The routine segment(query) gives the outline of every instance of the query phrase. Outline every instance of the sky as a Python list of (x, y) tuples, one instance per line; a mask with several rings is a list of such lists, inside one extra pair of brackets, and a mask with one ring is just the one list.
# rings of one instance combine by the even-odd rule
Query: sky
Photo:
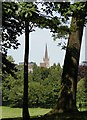
[[(61, 40), (62, 42), (65, 40), (61, 39), (60, 40), (58, 39), (55, 41), (53, 40), (52, 35), (49, 30), (45, 29), (41, 29), (37, 28), (36, 31), (31, 33), (30, 35), (30, 39), (29, 48), (30, 48), (29, 53), (29, 62), (37, 62), (35, 63), (39, 66), (41, 61), (42, 62), (43, 62), (43, 58), (45, 54), (45, 47), (47, 43), (48, 53), (49, 58), (50, 66), (54, 64), (54, 63), (58, 64), (59, 62), (61, 66), (63, 66), (65, 54), (65, 50), (61, 50), (61, 47), (58, 46), (58, 44)], [(17, 50), (14, 50), (12, 49), (8, 51), (8, 55), (14, 56), (13, 57), (15, 61), (15, 63), (19, 64), (19, 63), (24, 61), (24, 38), (25, 40), (24, 34), (19, 37), (18, 38), (18, 39), (21, 44)], [(84, 43), (85, 39), (85, 30), (84, 31), (83, 38), (82, 42), (83, 40), (81, 48), (80, 63), (85, 60), (85, 41)]]

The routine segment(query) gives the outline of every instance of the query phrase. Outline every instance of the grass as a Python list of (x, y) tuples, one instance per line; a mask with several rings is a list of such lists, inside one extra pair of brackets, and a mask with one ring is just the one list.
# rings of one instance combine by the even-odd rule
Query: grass
[[(87, 120), (87, 112), (81, 112), (79, 113), (64, 113), (66, 114), (62, 113), (64, 114), (55, 115), (48, 117), (40, 119), (41, 120)], [(14, 119), (15, 120), (21, 120), (20, 116), (21, 118), (22, 116), (22, 109), (20, 108), (12, 108), (4, 106), (2, 108), (0, 105), (0, 118), (4, 119), (2, 120), (8, 120), (5, 118), (9, 118), (8, 119), (9, 120), (11, 119), (10, 118), (15, 118)], [(38, 120), (38, 118), (36, 116), (44, 115), (45, 114), (51, 110), (51, 109), (37, 108), (30, 108), (29, 111), (30, 115), (32, 119), (30, 120)], [(14, 120), (13, 119), (12, 119), (10, 120)], [(32, 117), (33, 115), (33, 119)]]
[[(9, 118), (22, 117), (22, 109), (20, 108), (12, 108), (3, 106), (1, 107), (0, 105), (0, 119), (3, 118)], [(30, 108), (29, 110), (30, 116), (38, 116), (43, 115), (50, 111), (52, 109), (38, 108)]]
[[(22, 109), (18, 108), (14, 108), (6, 107), (2, 107), (2, 115), (0, 115), (0, 118), (10, 118), (17, 117), (21, 117), (22, 116), (21, 112), (22, 114)], [(1, 106), (0, 108), (1, 110)]]
[(87, 111), (87, 108), (80, 108), (77, 110), (82, 111)]
[[(11, 118), (22, 117), (22, 109), (20, 108), (12, 108), (4, 106), (1, 107), (0, 105), (0, 119), (3, 118)], [(30, 108), (29, 111), (31, 117), (34, 116), (38, 116), (43, 115), (49, 112), (51, 109), (39, 108)], [(80, 109), (79, 110), (79, 111), (83, 111), (87, 110), (87, 109), (83, 108), (82, 108)], [(77, 120), (76, 118), (75, 120)], [(86, 117), (87, 117), (87, 116), (86, 115)], [(74, 119), (73, 118), (73, 120), (74, 120)], [(85, 119), (84, 118), (84, 120), (85, 120)]]
[(81, 102), (82, 106), (83, 107), (79, 107), (79, 103), (77, 103), (77, 107), (79, 111), (87, 111), (87, 106), (85, 106), (84, 108), (85, 103), (87, 105), (87, 103), (85, 102)]

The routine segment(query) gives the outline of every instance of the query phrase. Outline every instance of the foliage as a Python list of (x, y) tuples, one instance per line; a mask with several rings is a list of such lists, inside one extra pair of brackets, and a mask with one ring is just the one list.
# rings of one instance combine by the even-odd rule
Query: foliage
[(2, 54), (2, 73), (7, 74), (5, 73), (11, 74), (15, 79), (16, 77), (15, 72), (17, 71), (16, 66), (13, 60), (14, 59), (9, 56), (8, 58), (5, 54)]
[[(61, 85), (61, 78), (62, 70), (59, 64), (58, 65), (54, 64), (54, 65), (47, 69), (48, 68), (41, 68), (35, 64), (34, 66), (33, 73), (29, 73), (28, 77), (29, 79), (29, 85), (28, 83), (29, 89), (28, 88), (29, 94), (29, 107), (54, 107), (56, 102), (57, 102), (58, 96), (59, 98), (59, 93)], [(23, 65), (17, 65), (16, 68), (18, 69), (16, 73), (17, 77), (17, 79), (13, 78), (11, 75), (7, 74), (4, 75), (2, 86), (3, 94), (3, 105), (14, 107), (22, 107), (23, 103), (23, 73), (24, 73), (23, 69)], [(48, 74), (45, 72), (48, 71)]]
[(2, 49), (3, 53), (7, 53), (7, 49), (13, 47), (15, 49), (17, 49), (19, 44), (18, 39), (17, 41), (17, 36), (21, 35), (22, 33), (22, 29), (23, 29), (21, 24), (21, 20), (19, 20), (16, 16), (16, 11), (18, 8), (18, 7), (17, 3), (12, 3), (14, 2), (6, 3), (8, 2), (2, 4), (2, 24), (3, 28), (2, 37)]
[[(4, 101), (3, 104), (5, 104), (5, 105), (9, 105), (10, 100), (11, 101), (11, 97), (10, 97), (11, 95), (10, 95), (11, 91), (13, 91), (13, 93), (16, 92), (19, 92), (15, 90), (15, 91), (13, 90), (14, 89), (14, 85), (15, 85), (15, 89), (17, 89), (17, 86), (16, 86), (17, 85), (16, 82), (18, 82), (18, 84), (22, 84), (17, 80), (18, 79), (16, 74), (18, 72), (18, 70), (16, 66), (13, 59), (11, 56), (8, 56), (6, 59), (8, 60), (8, 63), (10, 63), (11, 65), (13, 64), (13, 65), (15, 65), (16, 73), (14, 69), (13, 70), (11, 70), (11, 72), (4, 72), (2, 73), (2, 91), (3, 91), (2, 96), (3, 96), (3, 100)], [(13, 77), (13, 73), (16, 77)], [(14, 96), (14, 94), (12, 94), (12, 96)], [(9, 70), (9, 67), (8, 67), (8, 70)], [(10, 74), (12, 72), (12, 74)], [(23, 76), (23, 75), (20, 75)], [(8, 103), (7, 103), (8, 100)], [(4, 97), (4, 96), (6, 96)], [(6, 68), (7, 69), (7, 68)], [(19, 77), (20, 78), (20, 77)], [(16, 94), (15, 94), (16, 95)]]
[[(79, 31), (78, 37), (79, 41), (81, 41), (82, 31), (84, 25), (83, 24), (83, 20), (85, 25), (86, 10), (87, 7), (86, 6), (87, 3), (76, 3), (73, 5), (71, 5), (67, 3), (55, 3), (53, 4), (49, 2), (47, 3), (45, 3), (45, 8), (48, 8), (46, 9), (47, 10), (41, 9), (45, 11), (44, 12), (42, 11), (44, 13), (46, 14), (41, 14), (41, 11), (39, 11), (37, 9), (36, 5), (34, 5), (34, 8), (31, 2), (30, 4), (25, 3), (19, 4), (20, 8), (23, 8), (21, 9), (22, 10), (18, 9), (18, 6), (16, 7), (11, 6), (16, 9), (17, 9), (14, 16), (18, 17), (17, 18), (18, 22), (19, 20), (22, 25), (23, 29), (21, 29), (22, 31), (25, 27), (25, 23), (29, 21), (31, 25), (32, 22), (35, 26), (34, 27), (46, 28), (51, 30), (54, 34), (54, 38), (56, 32), (57, 37), (62, 37), (68, 33), (71, 33), (71, 37), (75, 31), (79, 29), (78, 33)], [(45, 86), (47, 90), (45, 94), (47, 94), (45, 102), (49, 101), (48, 102), (47, 104), (51, 103), (52, 100), (47, 97), (49, 93), (51, 99), (53, 96), (53, 92), (48, 90), (53, 88), (50, 88), (55, 85), (51, 84), (50, 84), (49, 80), (50, 76), (49, 73), (51, 72), (45, 72), (44, 70), (41, 72), (43, 76), (40, 76), (41, 82), (38, 84), (34, 78), (34, 83), (37, 87), (35, 89), (39, 86), (43, 89), (43, 87), (39, 85), (45, 85), (44, 88)], [(71, 25), (70, 29), (65, 25), (62, 23), (66, 23), (67, 20), (69, 20), (69, 17), (77, 18), (74, 20), (76, 20), (75, 22), (72, 20), (74, 24), (74, 26), (73, 28)], [(55, 12), (60, 12), (61, 14), (61, 23), (58, 16), (58, 13), (57, 16), (53, 16), (54, 12), (53, 14), (52, 11)], [(39, 96), (37, 96), (38, 99), (34, 98), (35, 102), (34, 101), (34, 105), (37, 105), (35, 104), (40, 102), (38, 102), (39, 98)], [(72, 67), (72, 65), (70, 71), (69, 72), (69, 76), (70, 74), (71, 70), (73, 74), (73, 72), (72, 69), (75, 68), (75, 71), (77, 66), (76, 67)], [(65, 67), (65, 77), (68, 71), (67, 67)], [(68, 64), (68, 58), (67, 60), (65, 57), (66, 61), (65, 66), (71, 64)], [(11, 46), (7, 46), (9, 44), (5, 44), (4, 43), (4, 47), (6, 45), (6, 48), (8, 47), (9, 48)], [(79, 59), (79, 53), (76, 60), (77, 63)], [(76, 81), (76, 73), (75, 76), (74, 78), (74, 73), (72, 76)], [(15, 10), (11, 11), (10, 11), (12, 15), (12, 13)], [(79, 28), (79, 26), (82, 26), (80, 30)], [(35, 72), (35, 74), (38, 79), (38, 74), (37, 76)], [(44, 84), (42, 84), (42, 81), (44, 81)], [(49, 8), (53, 9), (52, 10), (51, 12), (50, 9)], [(74, 44), (75, 41), (72, 40)], [(7, 17), (10, 18), (12, 21), (11, 17)], [(71, 60), (69, 63), (72, 63)], [(47, 88), (46, 85), (49, 85)], [(35, 91), (38, 92), (38, 89)], [(13, 44), (13, 48), (15, 48), (14, 46)], [(33, 19), (35, 18), (37, 18), (38, 19)], [(76, 34), (75, 39), (77, 36)], [(29, 8), (29, 9), (26, 8), (30, 7)], [(3, 43), (5, 41), (4, 39)], [(70, 51), (66, 52), (69, 53), (69, 52)], [(67, 83), (66, 80), (65, 83)], [(74, 86), (76, 84), (75, 82)], [(25, 6), (27, 5), (28, 7)], [(75, 26), (76, 25), (77, 23), (77, 26)], [(8, 31), (9, 31), (9, 29), (7, 30)], [(16, 46), (17, 48), (17, 43)], [(33, 81), (32, 77), (31, 78)], [(34, 87), (33, 84), (32, 86)], [(34, 90), (33, 92), (35, 93)], [(17, 13), (21, 13), (19, 14)], [(78, 12), (78, 16), (77, 14)], [(18, 14), (18, 16), (15, 15), (17, 15)], [(32, 19), (30, 19), (31, 17)], [(59, 35), (58, 33), (59, 31)], [(69, 65), (68, 67), (70, 67)], [(15, 90), (14, 88), (13, 90)], [(9, 22), (8, 23), (9, 25)], [(67, 32), (64, 32), (65, 31)], [(7, 43), (7, 40), (6, 41)], [(77, 64), (78, 66), (78, 63)]]
[(77, 89), (77, 102), (81, 103), (85, 105), (85, 103), (87, 107), (87, 76), (83, 78), (78, 82)]
[[(8, 2), (3, 2), (2, 7), (2, 24), (3, 28), (2, 37), (2, 51), (5, 53), (7, 53), (7, 50), (10, 48), (17, 49), (20, 44), (18, 41), (17, 37), (24, 33), (25, 27), (25, 20), (29, 21), (29, 28), (30, 32), (34, 31), (35, 29), (33, 28), (37, 27), (50, 29), (51, 32), (55, 33), (59, 33), (59, 35), (63, 37), (63, 36), (67, 34), (67, 32), (64, 32), (68, 30), (68, 28), (67, 24), (62, 24), (67, 22), (64, 17), (62, 19), (59, 15), (60, 10), (61, 9), (62, 3), (57, 3), (59, 2), (54, 3), (50, 2), (45, 2), (41, 3), (37, 2), (22, 2), (16, 3), (18, 2), (14, 2), (6, 3)], [(70, 6), (66, 4), (66, 8)], [(55, 13), (57, 14), (54, 14)]]
[[(65, 3), (61, 2), (60, 5), (60, 7), (58, 7), (57, 8), (58, 4), (54, 6), (56, 6), (56, 9), (55, 11), (59, 11), (57, 12), (60, 13), (61, 19), (63, 22), (63, 26), (60, 27), (63, 27), (63, 30), (58, 31), (58, 32), (53, 34), (54, 40), (57, 40), (57, 38), (64, 38), (62, 37), (66, 38), (64, 39), (69, 38), (69, 34), (74, 31), (76, 31), (77, 28), (78, 30), (78, 26), (83, 24), (83, 20), (84, 22), (84, 27), (87, 21), (87, 17), (86, 19), (87, 13), (87, 7), (86, 6), (87, 2), (76, 2), (73, 4), (68, 3), (70, 2), (63, 2)], [(72, 17), (77, 17), (77, 21), (76, 19), (77, 23), (77, 27), (75, 26), (70, 26), (71, 21)], [(64, 45), (63, 47), (65, 50), (66, 46), (66, 45)], [(64, 22), (66, 26), (67, 25), (69, 27), (64, 26)], [(78, 18), (77, 16), (78, 14)]]
[[(70, 20), (69, 19), (70, 17), (75, 16), (78, 14), (82, 16), (83, 18), (85, 11), (85, 6), (86, 2), (77, 2), (73, 4), (71, 4), (68, 2), (62, 3), (64, 2), (45, 2), (41, 3), (37, 2), (36, 3), (30, 2), (24, 2), (18, 3), (13, 2), (7, 3), (9, 2), (5, 2), (3, 3), (2, 4), (2, 24), (3, 28), (2, 37), (2, 51), (3, 53), (7, 53), (7, 50), (12, 47), (14, 48), (12, 49), (17, 49), (20, 44), (17, 39), (17, 36), (19, 36), (24, 33), (25, 23), (24, 21), (27, 17), (28, 19), (26, 20), (29, 20), (31, 25), (30, 27), (30, 31), (32, 31), (35, 29), (32, 27), (37, 27), (50, 29), (50, 31), (54, 33), (53, 34), (54, 39), (60, 38), (63, 37), (67, 38), (67, 34), (69, 34), (74, 28), (72, 30), (72, 27), (69, 29)], [(6, 65), (7, 64), (3, 59), (2, 63)], [(78, 24), (82, 24), (81, 21), (78, 21)], [(86, 20), (85, 18), (85, 22), (86, 24)], [(6, 57), (5, 55), (4, 57)], [(34, 29), (31, 29), (32, 28)]]

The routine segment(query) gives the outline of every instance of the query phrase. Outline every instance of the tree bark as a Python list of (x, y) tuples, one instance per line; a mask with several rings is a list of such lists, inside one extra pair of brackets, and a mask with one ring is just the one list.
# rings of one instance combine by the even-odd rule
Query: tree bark
[[(84, 19), (82, 19), (78, 17), (72, 17), (71, 27), (73, 28), (73, 31), (71, 32), (69, 36), (68, 43), (66, 51), (65, 59), (63, 68), (62, 79), (62, 84), (60, 98), (58, 100), (57, 106), (57, 110), (60, 112), (70, 112), (70, 111), (72, 112), (77, 111), (76, 102), (76, 98), (77, 82), (78, 67), (79, 63), (80, 51), (82, 38), (83, 32), (84, 22), (85, 16)], [(82, 20), (82, 23), (78, 25), (78, 22), (76, 22), (80, 20)]]
[[(48, 116), (54, 114), (66, 112), (75, 112), (77, 111), (76, 102), (76, 97), (77, 85), (77, 81), (78, 67), (79, 63), (80, 51), (82, 38), (84, 25), (85, 15), (83, 19), (81, 19), (81, 18), (77, 16), (78, 17), (72, 17), (71, 28), (73, 28), (73, 29), (70, 34), (69, 36), (66, 52), (64, 63), (62, 76), (61, 87), (60, 96), (57, 102), (57, 104), (55, 108), (53, 110), (46, 114)], [(78, 21), (81, 20), (82, 20), (81, 24), (78, 25)]]
[(23, 120), (29, 120), (30, 118), (28, 108), (28, 63), (29, 49), (29, 23), (26, 19), (25, 22), (25, 50), (24, 63), (24, 89), (23, 102)]

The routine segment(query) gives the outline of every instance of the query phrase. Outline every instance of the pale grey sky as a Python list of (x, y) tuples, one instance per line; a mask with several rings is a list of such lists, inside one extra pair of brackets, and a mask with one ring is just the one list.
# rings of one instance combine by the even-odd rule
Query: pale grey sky
[[(42, 29), (37, 29), (36, 31), (30, 34), (30, 49), (29, 58), (29, 62), (36, 62), (38, 66), (41, 63), (39, 62), (43, 62), (44, 53), (45, 51), (45, 46), (47, 42), (48, 51), (48, 55), (50, 59), (50, 65), (52, 65), (54, 63), (60, 63), (61, 67), (63, 65), (65, 54), (65, 50), (61, 50), (61, 47), (57, 46), (59, 41), (62, 41), (60, 40), (53, 41), (53, 37), (52, 39), (51, 34), (49, 31), (50, 30)], [(24, 35), (23, 35), (18, 38), (21, 44), (17, 50), (10, 50), (8, 51), (8, 55), (12, 55), (15, 61), (15, 63), (19, 64), (19, 62), (23, 62), (24, 60)], [(85, 42), (84, 44), (85, 38), (85, 31), (83, 35), (83, 40), (81, 50), (80, 63), (85, 60), (85, 56), (84, 53), (85, 55), (84, 50), (85, 52), (84, 46)]]

